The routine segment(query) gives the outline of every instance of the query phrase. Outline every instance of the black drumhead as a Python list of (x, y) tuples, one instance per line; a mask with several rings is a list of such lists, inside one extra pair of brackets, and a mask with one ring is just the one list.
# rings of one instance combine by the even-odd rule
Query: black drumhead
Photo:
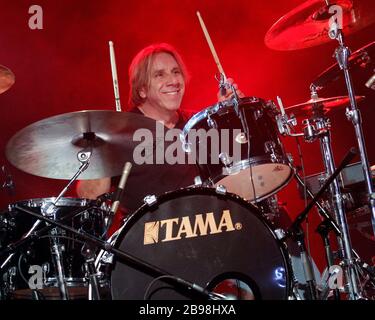
[[(233, 194), (219, 195), (213, 189), (203, 188), (191, 188), (171, 192), (160, 197), (154, 206), (144, 205), (129, 218), (115, 246), (128, 253), (176, 276), (216, 292), (232, 294), (230, 287), (237, 287), (237, 291), (246, 292), (240, 297), (260, 299), (287, 299), (290, 288), (290, 268), (285, 249), (277, 239), (266, 221), (254, 207)], [(149, 299), (163, 300), (192, 298), (188, 294), (177, 290), (172, 285), (161, 280), (154, 282), (150, 289), (149, 286), (154, 277), (144, 271), (133, 268), (120, 261), (116, 261), (111, 277), (112, 299), (144, 299), (145, 293), (149, 292)]]

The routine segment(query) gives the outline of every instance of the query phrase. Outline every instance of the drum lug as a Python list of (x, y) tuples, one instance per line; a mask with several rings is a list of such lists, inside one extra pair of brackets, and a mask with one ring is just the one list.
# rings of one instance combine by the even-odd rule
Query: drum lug
[(294, 159), (292, 154), (291, 153), (287, 153), (286, 155), (289, 163), (292, 164), (294, 163)]
[(282, 160), (278, 158), (280, 158), (275, 151), (275, 146), (276, 146), (274, 142), (272, 141), (266, 141), (264, 144), (264, 149), (266, 153), (270, 154), (272, 163), (273, 162), (279, 162)]
[(227, 167), (231, 165), (233, 161), (231, 160), (229, 155), (227, 154), (229, 153), (223, 152), (219, 154), (219, 158), (222, 163), (225, 167)]
[(207, 123), (210, 128), (214, 129), (218, 129), (218, 126), (215, 120), (213, 119), (212, 119), (210, 114), (207, 114)]
[(263, 111), (262, 109), (258, 109), (254, 111), (254, 120), (256, 120), (256, 121), (260, 119), (263, 115)]
[(192, 152), (191, 147), (191, 143), (187, 142), (184, 135), (181, 132), (180, 134), (180, 139), (182, 146), (183, 151), (186, 153), (190, 153)]
[(100, 262), (104, 264), (113, 264), (114, 256), (114, 254), (113, 253), (105, 252), (102, 257), (101, 256)]
[(283, 240), (285, 238), (285, 234), (286, 235), (284, 230), (280, 228), (279, 229), (275, 229), (274, 232), (278, 240)]
[(227, 191), (226, 187), (222, 185), (218, 184), (220, 185), (217, 185), (215, 189), (216, 193), (222, 195), (226, 195)]
[(240, 144), (244, 144), (248, 142), (248, 138), (247, 140), (246, 135), (244, 132), (239, 133), (235, 138), (235, 141)]
[(203, 183), (201, 178), (200, 176), (196, 176), (194, 179), (194, 185), (197, 186), (202, 186)]
[(149, 195), (145, 197), (143, 201), (144, 201), (144, 203), (148, 205), (150, 207), (156, 203), (157, 201), (157, 197), (154, 195)]

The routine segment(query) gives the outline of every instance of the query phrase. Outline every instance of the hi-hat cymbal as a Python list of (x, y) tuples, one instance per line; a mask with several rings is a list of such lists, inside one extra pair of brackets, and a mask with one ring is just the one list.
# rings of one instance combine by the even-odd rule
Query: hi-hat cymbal
[(4, 66), (0, 65), (0, 94), (8, 90), (15, 82), (15, 77), (12, 71)]
[[(265, 43), (269, 48), (277, 50), (296, 50), (315, 46), (332, 41), (328, 35), (331, 18), (335, 12), (332, 7), (330, 14), (330, 6), (327, 5), (325, 0), (310, 0), (303, 3), (279, 19), (268, 31), (265, 37)], [(330, 2), (334, 5), (342, 7), (342, 28), (344, 35), (349, 35), (375, 22), (375, 14), (373, 8), (373, 0), (360, 1), (358, 0), (336, 0)]]
[[(297, 116), (302, 116), (309, 115), (312, 110), (313, 110), (314, 106), (319, 105), (322, 107), (322, 111), (325, 113), (342, 108), (348, 107), (350, 105), (350, 101), (349, 97), (345, 96), (340, 96), (336, 97), (322, 98), (311, 99), (303, 103), (295, 105), (285, 108), (285, 110), (294, 114)], [(356, 101), (359, 102), (365, 99), (365, 96), (356, 96)]]
[(120, 175), (126, 161), (133, 161), (133, 149), (141, 142), (133, 141), (133, 134), (139, 129), (148, 129), (154, 134), (157, 122), (136, 113), (101, 110), (87, 110), (54, 116), (34, 123), (21, 130), (10, 139), (6, 147), (6, 157), (16, 168), (31, 174), (42, 177), (68, 180), (75, 174), (80, 165), (76, 154), (88, 145), (88, 141), (92, 141), (92, 154), (89, 167), (79, 178), (80, 180), (95, 179)]
[[(348, 67), (352, 69), (355, 67), (362, 68), (368, 68), (372, 72), (375, 67), (375, 41), (370, 43), (351, 54), (348, 60)], [(324, 71), (314, 80), (312, 84), (316, 87), (322, 88), (328, 83), (334, 81), (343, 76), (343, 72), (339, 66), (337, 62)]]

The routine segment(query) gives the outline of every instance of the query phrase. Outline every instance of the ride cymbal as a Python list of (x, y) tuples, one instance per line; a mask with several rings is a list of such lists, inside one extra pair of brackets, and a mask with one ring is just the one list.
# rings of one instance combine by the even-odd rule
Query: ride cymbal
[(6, 147), (6, 157), (17, 168), (28, 173), (38, 176), (57, 179), (71, 179), (81, 165), (77, 158), (78, 152), (92, 145), (92, 152), (89, 168), (80, 175), (79, 180), (96, 179), (120, 175), (125, 162), (129, 161), (133, 162), (133, 150), (140, 142), (134, 141), (133, 136), (137, 129), (147, 129), (155, 133), (156, 121), (135, 113), (100, 110), (87, 110), (63, 114), (41, 120), (30, 125), (21, 130), (10, 139)]
[[(315, 106), (319, 105), (322, 107), (322, 111), (325, 113), (335, 110), (347, 107), (350, 105), (350, 100), (348, 96), (339, 96), (337, 97), (321, 98), (311, 99), (305, 102), (285, 108), (286, 111), (294, 114), (297, 116), (303, 116), (307, 115), (312, 112)], [(356, 101), (359, 102), (364, 100), (365, 96), (356, 96)]]
[[(352, 69), (355, 68), (360, 68), (364, 69), (367, 68), (372, 72), (375, 67), (375, 62), (374, 58), (375, 54), (375, 41), (370, 43), (351, 54), (348, 60), (348, 68)], [(320, 74), (312, 83), (315, 87), (319, 88), (323, 88), (329, 83), (334, 81), (343, 76), (343, 72), (339, 67), (338, 63), (335, 63)]]
[(339, 14), (339, 10), (335, 10), (335, 6), (341, 7), (342, 11), (342, 30), (344, 35), (350, 35), (370, 25), (375, 22), (375, 14), (373, 8), (372, 0), (361, 1), (339, 0), (331, 1), (332, 4), (327, 6), (327, 1), (321, 0), (310, 0), (303, 3), (282, 17), (275, 23), (271, 27), (265, 35), (265, 43), (270, 49), (285, 51), (290, 50), (294, 50), (312, 47), (332, 41), (328, 35), (332, 18), (334, 14)]

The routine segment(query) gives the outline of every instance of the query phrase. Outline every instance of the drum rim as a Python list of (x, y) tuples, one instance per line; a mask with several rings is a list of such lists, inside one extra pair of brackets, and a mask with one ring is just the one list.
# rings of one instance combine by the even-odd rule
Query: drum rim
[[(89, 199), (85, 198), (65, 197), (61, 197), (58, 202), (57, 201), (56, 207), (64, 207), (62, 206), (71, 207), (85, 207), (97, 203), (97, 200)], [(7, 206), (11, 208), (12, 208), (17, 204), (33, 208), (36, 208), (41, 206), (45, 203), (51, 203), (56, 200), (57, 197), (47, 197), (45, 198), (33, 198), (20, 200), (12, 203)]]
[[(187, 137), (191, 129), (198, 123), (207, 118), (208, 114), (213, 115), (211, 114), (216, 114), (220, 110), (226, 108), (232, 105), (231, 100), (225, 100), (227, 101), (220, 102), (205, 108), (193, 115), (185, 125), (182, 130), (181, 137), (181, 143), (187, 143)], [(265, 104), (265, 100), (262, 99), (255, 96), (250, 96), (248, 97), (244, 97), (239, 99), (239, 104), (246, 102), (249, 103), (260, 103)]]
[[(274, 163), (267, 161), (270, 159), (265, 159), (265, 157), (251, 157), (250, 162), (252, 159), (259, 158), (259, 160), (255, 160), (252, 165), (248, 165), (237, 171), (233, 173), (233, 175), (235, 175), (241, 172), (241, 170), (245, 170), (249, 168), (251, 166), (255, 168), (257, 166), (265, 164), (269, 164), (282, 165), (288, 167), (290, 170), (289, 174), (287, 178), (284, 182), (277, 187), (273, 189), (269, 192), (259, 197), (259, 196), (254, 199), (248, 200), (252, 202), (257, 201), (261, 201), (273, 195), (281, 190), (287, 185), (288, 185), (291, 179), (293, 178), (294, 174), (293, 170), (290, 167), (285, 159), (284, 158), (282, 162), (274, 162)], [(219, 182), (226, 177), (232, 175), (232, 174), (223, 174), (213, 178), (215, 179), (210, 178), (213, 183), (216, 184), (220, 184)], [(249, 163), (249, 158), (236, 163), (235, 164), (234, 166), (237, 166), (243, 163)]]
[[(292, 296), (293, 292), (293, 283), (294, 275), (291, 262), (290, 255), (288, 251), (286, 242), (279, 239), (274, 231), (281, 228), (275, 227), (271, 221), (264, 216), (258, 208), (241, 197), (233, 193), (227, 192), (224, 194), (217, 193), (215, 188), (199, 186), (192, 186), (167, 192), (159, 196), (155, 196), (157, 201), (151, 205), (145, 203), (135, 211), (124, 219), (122, 225), (113, 235), (118, 234), (115, 239), (109, 238), (107, 242), (111, 243), (114, 248), (118, 250), (124, 239), (128, 230), (133, 227), (136, 222), (148, 211), (153, 208), (157, 209), (156, 204), (172, 200), (174, 195), (215, 195), (219, 198), (228, 198), (249, 209), (251, 209), (251, 213), (256, 215), (259, 220), (265, 227), (276, 242), (278, 246), (285, 265), (286, 288), (285, 293), (285, 300)], [(117, 263), (116, 256), (113, 256), (113, 260), (111, 263), (113, 267), (109, 274), (109, 281), (112, 295), (112, 274)], [(98, 255), (98, 262), (101, 266), (101, 258), (106, 251), (102, 250)], [(208, 286), (209, 282), (205, 285)]]

